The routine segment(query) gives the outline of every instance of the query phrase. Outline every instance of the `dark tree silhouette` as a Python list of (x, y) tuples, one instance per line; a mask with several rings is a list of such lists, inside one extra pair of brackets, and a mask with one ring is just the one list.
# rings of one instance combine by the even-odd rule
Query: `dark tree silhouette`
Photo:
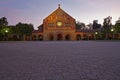
[(7, 28), (8, 22), (6, 17), (2, 17), (1, 19), (0, 17), (0, 40), (2, 40), (4, 38), (5, 34), (4, 30), (2, 29)]
[(92, 24), (93, 29), (96, 29), (94, 30), (101, 28), (101, 24), (98, 24), (98, 20), (94, 20), (93, 22), (93, 26)]
[(17, 34), (22, 36), (25, 35), (29, 36), (33, 33), (32, 32), (34, 29), (32, 24), (22, 23), (18, 23), (17, 25), (16, 23), (16, 28)]
[(8, 24), (7, 18), (6, 17), (2, 17), (1, 19), (0, 17), (0, 27), (7, 26)]
[(116, 21), (115, 25), (115, 29), (117, 33), (120, 33), (120, 18)]
[(76, 29), (84, 29), (85, 28), (85, 24), (81, 22), (77, 22), (76, 25)]
[(111, 19), (113, 18), (109, 16), (108, 17), (104, 19), (103, 26), (104, 29), (106, 34), (106, 39), (108, 39), (108, 35), (112, 26)]

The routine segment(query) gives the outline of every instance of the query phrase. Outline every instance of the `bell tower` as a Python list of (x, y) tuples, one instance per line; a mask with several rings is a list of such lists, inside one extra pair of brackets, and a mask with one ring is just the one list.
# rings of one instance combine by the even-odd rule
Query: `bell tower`
[(58, 4), (58, 8), (60, 8), (60, 6), (62, 5)]

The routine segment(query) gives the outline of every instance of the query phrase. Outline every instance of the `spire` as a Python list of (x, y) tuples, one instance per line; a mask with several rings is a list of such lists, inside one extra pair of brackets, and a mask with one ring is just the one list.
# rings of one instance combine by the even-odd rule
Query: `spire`
[(60, 8), (60, 6), (62, 5), (58, 4), (58, 8)]

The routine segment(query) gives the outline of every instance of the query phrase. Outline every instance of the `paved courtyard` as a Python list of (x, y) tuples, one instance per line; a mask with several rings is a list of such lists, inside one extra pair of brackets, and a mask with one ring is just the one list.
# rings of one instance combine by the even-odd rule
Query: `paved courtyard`
[(63, 41), (57, 42), (59, 41), (51, 42), (44, 41), (42, 42), (26, 42), (22, 41), (20, 42), (0, 42), (0, 80), (120, 80), (120, 42), (118, 41), (77, 41), (79, 42), (75, 41), (74, 42), (70, 41), (66, 42), (67, 41)]

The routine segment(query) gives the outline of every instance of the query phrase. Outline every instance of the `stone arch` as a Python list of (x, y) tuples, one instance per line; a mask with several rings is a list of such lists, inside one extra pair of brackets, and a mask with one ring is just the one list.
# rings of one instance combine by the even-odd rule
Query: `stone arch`
[(63, 38), (62, 34), (58, 33), (60, 34), (57, 34), (57, 40), (63, 40)]
[(70, 34), (68, 34), (65, 36), (65, 40), (70, 40)]
[(12, 40), (16, 40), (15, 41), (18, 39), (17, 36), (18, 35), (12, 35)]
[(87, 34), (83, 34), (83, 40), (88, 40), (88, 35)]
[(81, 35), (79, 34), (76, 35), (76, 40), (81, 40)]
[(120, 34), (112, 34), (114, 35), (113, 38), (114, 39), (115, 39), (119, 40), (120, 38)]
[(94, 39), (94, 35), (92, 34), (89, 35), (89, 40), (93, 40)]
[(38, 35), (38, 40), (42, 41), (43, 39), (43, 35)]
[(35, 35), (33, 35), (33, 40), (36, 40), (37, 36)]
[(52, 40), (50, 41), (54, 40), (54, 38), (53, 34), (49, 34), (49, 40)]

